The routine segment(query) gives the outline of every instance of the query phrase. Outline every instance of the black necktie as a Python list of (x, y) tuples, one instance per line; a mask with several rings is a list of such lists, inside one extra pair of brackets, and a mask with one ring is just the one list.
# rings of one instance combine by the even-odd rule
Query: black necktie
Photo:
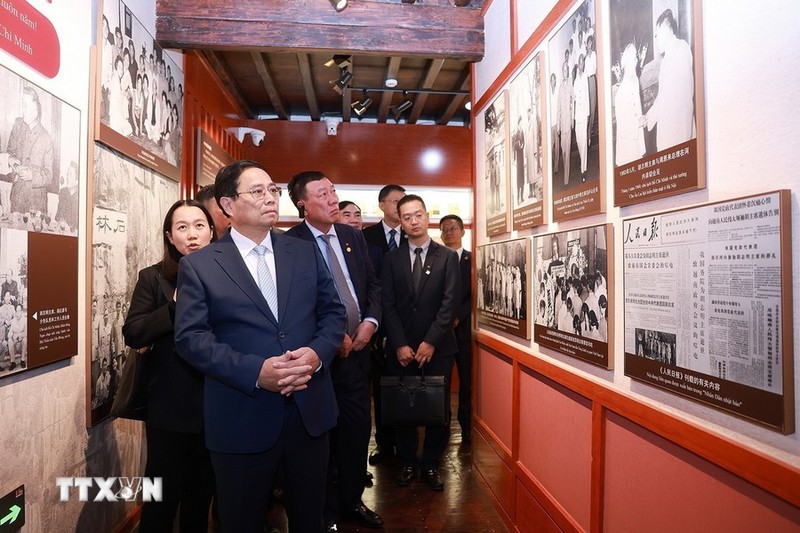
[(414, 251), (415, 256), (412, 271), (412, 278), (413, 286), (415, 293), (418, 291), (422, 277), (422, 261), (421, 256), (423, 249), (420, 247), (416, 247)]
[(397, 244), (395, 240), (395, 236), (397, 232), (394, 228), (389, 231), (388, 250), (388, 251), (392, 251), (396, 249), (397, 248)]

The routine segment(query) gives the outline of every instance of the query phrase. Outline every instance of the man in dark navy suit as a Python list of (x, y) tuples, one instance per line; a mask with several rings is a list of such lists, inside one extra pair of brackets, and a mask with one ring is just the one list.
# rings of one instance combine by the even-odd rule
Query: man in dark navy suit
[[(407, 246), (408, 239), (401, 226), (397, 210), (397, 204), (405, 195), (405, 190), (401, 185), (391, 184), (383, 187), (378, 193), (379, 207), (385, 216), (381, 221), (364, 229), (363, 233), (369, 248), (370, 258), (372, 259), (376, 274), (380, 278), (384, 255), (397, 248)], [(377, 446), (368, 459), (371, 464), (377, 464), (395, 456), (395, 443), (394, 428), (386, 427), (382, 424), (381, 411), (380, 378), (387, 374), (386, 367), (386, 355), (383, 347), (385, 336), (385, 329), (381, 327), (373, 340), (371, 377), (375, 418), (375, 438)]]
[(367, 245), (361, 232), (347, 225), (335, 223), (339, 218), (339, 200), (334, 185), (321, 171), (307, 171), (295, 175), (288, 184), (289, 194), (304, 221), (288, 230), (286, 235), (316, 243), (331, 270), (340, 298), (345, 305), (348, 324), (338, 356), (331, 365), (331, 374), (339, 410), (338, 424), (331, 434), (331, 455), (325, 516), (327, 529), (335, 532), (337, 520), (353, 520), (367, 527), (380, 528), (383, 524), (382, 519), (362, 502), (371, 425), (369, 388), (370, 340), (378, 327), (381, 314), (381, 289), (368, 253)]
[[(398, 210), (403, 228), (409, 236), (409, 245), (386, 254), (381, 275), (384, 324), (387, 332), (386, 352), (389, 372), (394, 375), (420, 375), (424, 366), (425, 376), (443, 376), (448, 380), (452, 373), (453, 358), (458, 348), (453, 326), (453, 318), (459, 295), (461, 281), (457, 253), (432, 241), (428, 235), (429, 218), (423, 200), (417, 195), (406, 195), (398, 204)], [(434, 490), (443, 491), (443, 481), (438, 467), (449, 439), (449, 425), (442, 427), (426, 427), (421, 457), (417, 457), (418, 433), (416, 427), (396, 427), (397, 453), (403, 467), (397, 481), (402, 487), (412, 483), (417, 468), (421, 468), (424, 481)]]
[(175, 338), (178, 353), (205, 374), (205, 434), (216, 476), (222, 532), (261, 532), (276, 473), (281, 464), (286, 507), (291, 531), (324, 532), (323, 516), (329, 448), (328, 431), (335, 426), (338, 414), (330, 372), (345, 329), (345, 313), (325, 262), (316, 245), (270, 231), (278, 218), (279, 189), (259, 163), (245, 160), (221, 168), (215, 182), (215, 198), (232, 222), (231, 231), (214, 244), (188, 256), (180, 264), (177, 288)]
[(455, 310), (453, 323), (458, 343), (458, 351), (455, 358), (459, 380), (459, 397), (457, 417), (461, 428), (462, 442), (468, 444), (471, 440), (471, 366), (472, 362), (471, 325), (471, 253), (463, 248), (463, 238), (465, 234), (463, 222), (459, 215), (449, 214), (440, 219), (439, 226), (443, 243), (458, 254), (461, 278), (461, 287), (460, 298)]

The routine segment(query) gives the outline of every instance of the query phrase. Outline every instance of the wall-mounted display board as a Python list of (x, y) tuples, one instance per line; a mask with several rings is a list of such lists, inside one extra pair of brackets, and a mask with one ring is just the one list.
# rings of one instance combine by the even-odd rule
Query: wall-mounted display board
[(507, 119), (507, 93), (504, 89), (484, 111), (484, 141), (485, 169), (484, 185), (485, 195), (486, 230), (489, 237), (509, 232), (508, 214), (509, 210), (508, 193), (508, 132)]
[(512, 230), (519, 230), (543, 224), (545, 220), (543, 176), (547, 163), (544, 138), (542, 109), (544, 105), (543, 83), (542, 85), (544, 54), (540, 52), (534, 56), (516, 76), (509, 85), (509, 119), (511, 153), (510, 170), (510, 194), (512, 210)]
[(692, 0), (614, 0), (609, 2), (611, 69), (610, 73), (612, 102), (614, 169), (614, 205), (631, 205), (705, 187), (704, 101), (700, 7), (699, 2)]
[(528, 259), (530, 255), (530, 239), (524, 238), (478, 246), (476, 254), (477, 284), (475, 290), (477, 304), (478, 322), (526, 339), (530, 339), (528, 304), (530, 281), (530, 273)]
[(74, 356), (77, 352), (78, 294), (78, 228), (80, 188), (78, 163), (80, 159), (80, 111), (5, 67), (0, 66), (0, 91), (4, 96), (0, 101), (0, 196), (0, 378)]
[(197, 130), (197, 153), (195, 183), (198, 188), (214, 183), (217, 173), (221, 168), (233, 162), (231, 155), (223, 148), (207, 133), (203, 129), (198, 127)]
[(102, 17), (98, 24), (100, 31), (98, 41), (101, 52), (98, 56), (99, 85), (95, 105), (95, 125), (96, 139), (146, 166), (177, 181), (180, 177), (184, 88), (184, 75), (182, 69), (182, 55), (180, 65), (156, 43), (151, 31), (144, 27), (129, 6), (121, 0), (102, 0)]
[(533, 304), (535, 316), (534, 339), (538, 344), (606, 368), (613, 367), (613, 359), (609, 357), (613, 344), (613, 303), (610, 298), (613, 293), (613, 269), (612, 224), (595, 226), (533, 237), (534, 295)]
[(126, 353), (122, 329), (139, 270), (160, 260), (163, 255), (162, 224), (167, 210), (178, 197), (178, 184), (100, 145), (94, 144), (93, 190), (90, 215), (92, 256), (90, 265), (92, 298), (89, 324), (91, 348), (87, 363), (87, 425), (92, 426), (108, 415), (126, 362)]
[(625, 220), (622, 229), (624, 266), (625, 324), (625, 375), (730, 412), (786, 433), (794, 432), (790, 190), (782, 190), (753, 196)]
[(597, 45), (601, 40), (598, 34), (597, 13), (594, 0), (586, 0), (564, 19), (548, 43), (548, 81), (550, 104), (551, 161), (550, 188), (553, 221), (562, 221), (599, 213), (605, 211), (605, 178), (601, 170), (604, 166), (604, 151), (600, 147), (604, 141), (601, 110), (598, 104), (602, 99), (598, 92), (602, 72), (597, 69), (599, 63)]

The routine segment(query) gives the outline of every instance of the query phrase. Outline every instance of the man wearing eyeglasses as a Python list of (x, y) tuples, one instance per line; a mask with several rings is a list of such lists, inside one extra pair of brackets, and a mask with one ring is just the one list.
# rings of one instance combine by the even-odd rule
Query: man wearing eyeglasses
[(339, 349), (345, 327), (345, 313), (322, 255), (314, 244), (276, 234), (271, 230), (278, 218), (279, 189), (259, 163), (243, 159), (221, 169), (215, 181), (215, 198), (231, 222), (231, 231), (211, 246), (184, 258), (179, 269), (175, 321), (176, 348), (182, 357), (206, 374), (204, 407), (206, 439), (216, 474), (221, 528), (223, 532), (261, 532), (278, 465), (282, 465), (286, 509), (291, 531), (324, 531), (323, 513), (329, 448), (328, 432), (336, 423), (338, 412), (330, 376), (330, 367)]
[[(429, 219), (423, 199), (416, 195), (406, 195), (397, 204), (402, 227), (408, 235), (408, 247), (399, 248), (386, 255), (381, 275), (384, 326), (387, 333), (386, 353), (389, 374), (421, 375), (423, 367), (426, 376), (445, 376), (449, 383), (455, 354), (458, 348), (453, 326), (453, 319), (460, 292), (460, 271), (458, 255), (453, 251), (432, 241), (428, 235)], [(417, 457), (418, 439), (417, 427), (395, 427), (397, 451), (402, 467), (397, 483), (402, 486), (410, 485), (418, 469), (422, 470), (422, 478), (433, 490), (442, 491), (445, 484), (438, 467), (449, 439), (449, 426), (443, 427), (426, 427), (422, 455)]]

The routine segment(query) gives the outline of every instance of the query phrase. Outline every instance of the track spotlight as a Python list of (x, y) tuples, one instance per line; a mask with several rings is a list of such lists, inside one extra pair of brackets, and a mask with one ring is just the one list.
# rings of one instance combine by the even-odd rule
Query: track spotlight
[(396, 106), (389, 107), (392, 113), (396, 122), (399, 122), (402, 113), (413, 106), (413, 102), (408, 98), (406, 91), (403, 91), (404, 99), (401, 103)]
[(336, 92), (342, 95), (346, 89), (349, 85), (352, 80), (353, 76), (352, 72), (342, 68), (340, 76), (337, 80), (333, 80), (330, 82)]
[(348, 1), (349, 0), (330, 0), (330, 2), (336, 11), (339, 12), (343, 10), (347, 7)]
[(352, 103), (351, 107), (358, 116), (362, 116), (368, 108), (372, 103), (372, 99), (368, 96), (367, 91), (364, 91), (364, 97), (359, 101)]
[(351, 60), (352, 56), (348, 55), (335, 55), (323, 64), (327, 67), (330, 67), (335, 65), (341, 69), (345, 69), (351, 66), (352, 62)]

